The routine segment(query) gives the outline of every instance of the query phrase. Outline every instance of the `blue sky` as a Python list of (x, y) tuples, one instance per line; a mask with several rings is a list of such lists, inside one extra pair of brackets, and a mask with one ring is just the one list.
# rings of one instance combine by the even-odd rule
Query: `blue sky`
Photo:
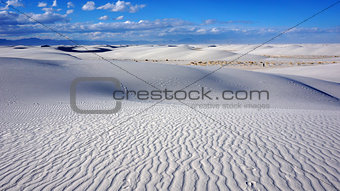
[[(336, 1), (326, 0), (293, 1), (289, 0), (264, 1), (236, 0), (227, 1), (219, 0), (202, 1), (198, 0), (188, 0), (184, 1), (174, 0), (169, 1), (157, 0), (138, 0), (116, 1), (105, 0), (89, 1), (61, 0), (43, 0), (39, 1), (17, 0), (0, 0), (5, 3), (0, 4), (0, 38), (7, 39), (17, 39), (33, 37), (51, 39), (63, 39), (56, 34), (19, 13), (15, 9), (26, 14), (47, 26), (55, 29), (75, 40), (85, 39), (90, 40), (117, 41), (123, 40), (138, 41), (171, 42), (214, 43), (260, 43), (305, 19)], [(340, 42), (340, 7), (340, 3), (276, 40), (272, 43), (319, 43)]]

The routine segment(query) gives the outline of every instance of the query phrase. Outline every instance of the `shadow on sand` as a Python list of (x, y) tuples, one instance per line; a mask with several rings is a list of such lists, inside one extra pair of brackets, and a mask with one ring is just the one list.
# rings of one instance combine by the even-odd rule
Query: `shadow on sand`
[(103, 48), (99, 48), (88, 50), (73, 50), (78, 47), (76, 46), (71, 46), (73, 47), (65, 46), (61, 46), (57, 47), (57, 49), (62, 51), (69, 52), (85, 53), (99, 53), (103, 52), (112, 51), (111, 49)]

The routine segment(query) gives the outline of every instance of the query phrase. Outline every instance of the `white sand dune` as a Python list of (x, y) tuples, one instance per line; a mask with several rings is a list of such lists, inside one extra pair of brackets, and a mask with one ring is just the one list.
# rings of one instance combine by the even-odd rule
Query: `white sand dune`
[(141, 60), (146, 59), (150, 59), (167, 60), (165, 59), (174, 60), (193, 60), (197, 59), (202, 60), (221, 59), (225, 59), (236, 54), (228, 51), (222, 50), (218, 50), (211, 48), (205, 47), (201, 47), (203, 48), (193, 46), (185, 45), (179, 45), (175, 47), (161, 46), (136, 46), (123, 48), (115, 50), (113, 53), (108, 53), (102, 54), (107, 58), (130, 59), (139, 59)]
[[(21, 51), (16, 54), (11, 52), (13, 47), (1, 47), (0, 60), (0, 157), (0, 190), (185, 190), (339, 190), (340, 186), (340, 128), (340, 90), (339, 86), (340, 78), (335, 72), (340, 70), (340, 64), (269, 69), (257, 71), (250, 71), (228, 68), (221, 69), (186, 89), (195, 90), (204, 87), (213, 91), (212, 97), (218, 96), (225, 90), (269, 90), (270, 100), (253, 101), (217, 100), (183, 101), (185, 105), (175, 100), (162, 102), (154, 106), (159, 101), (140, 101), (135, 99), (123, 102), (122, 111), (111, 115), (81, 114), (73, 112), (69, 104), (70, 83), (77, 77), (116, 77), (129, 90), (154, 90), (149, 84), (160, 89), (180, 89), (219, 67), (190, 66), (130, 61), (134, 59), (200, 59), (209, 58), (218, 60), (239, 55), (243, 51), (234, 50), (244, 45), (227, 45), (223, 48), (204, 45), (188, 46), (180, 45), (176, 47), (160, 46), (145, 46), (139, 46), (115, 48), (110, 52), (97, 53), (107, 59), (130, 59), (128, 60), (111, 60), (111, 64), (90, 53), (67, 53), (51, 47), (46, 48), (34, 47), (13, 50)], [(88, 86), (85, 92), (78, 92), (78, 104), (86, 108), (95, 109), (114, 105), (110, 87), (99, 83)], [(245, 108), (248, 103), (268, 105), (264, 108)], [(332, 48), (325, 52), (317, 50), (320, 45), (315, 45), (316, 54), (332, 55)], [(271, 45), (262, 49), (272, 49), (279, 45)], [(249, 55), (260, 59), (262, 54)], [(306, 52), (314, 46), (307, 45)], [(87, 50), (97, 50), (94, 45)], [(191, 51), (201, 51), (200, 55)], [(242, 108), (232, 107), (240, 104)], [(291, 48), (292, 45), (281, 45)], [(145, 80), (148, 84), (135, 77)]]
[(5, 46), (1, 47), (0, 45), (1, 57), (18, 58), (24, 58), (38, 60), (74, 60), (79, 59), (67, 53), (61, 51), (57, 51), (54, 47), (47, 47), (43, 48), (35, 46), (29, 46), (24, 48), (26, 49), (15, 49), (15, 47), (7, 47)]
[[(253, 51), (252, 50), (252, 54), (263, 55), (305, 55), (303, 56), (312, 55), (328, 55), (339, 56), (339, 52), (336, 50), (339, 48), (339, 44), (266, 44)], [(241, 44), (237, 45), (233, 44), (231, 45), (222, 45), (216, 46), (220, 49), (223, 48), (237, 53), (241, 53), (246, 52), (253, 49), (260, 45), (251, 45)]]
[(338, 62), (337, 64), (333, 64), (316, 66), (306, 67), (302, 66), (298, 67), (278, 68), (262, 69), (258, 71), (280, 74), (295, 75), (308, 77), (326, 80), (329, 81), (340, 83), (339, 79), (340, 65)]

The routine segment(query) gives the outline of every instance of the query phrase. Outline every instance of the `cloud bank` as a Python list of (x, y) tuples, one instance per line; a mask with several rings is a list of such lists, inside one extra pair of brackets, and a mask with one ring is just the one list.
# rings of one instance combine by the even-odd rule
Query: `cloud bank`
[[(8, 0), (5, 5), (1, 7), (0, 14), (0, 38), (13, 39), (32, 37), (38, 37), (55, 38), (59, 37), (49, 28), (62, 33), (74, 39), (78, 39), (121, 40), (139, 40), (177, 42), (210, 43), (260, 43), (267, 40), (285, 30), (283, 27), (257, 27), (253, 26), (254, 21), (238, 20), (218, 20), (213, 18), (204, 20), (198, 23), (188, 21), (184, 19), (172, 18), (157, 19), (151, 20), (143, 19), (129, 20), (129, 16), (147, 6), (143, 4), (133, 4), (127, 1), (118, 1), (111, 3), (107, 3), (97, 7), (94, 1), (88, 1), (84, 4), (79, 6), (77, 11), (93, 11), (105, 13), (97, 16), (93, 21), (79, 22), (72, 22), (72, 14), (77, 7), (70, 1), (63, 5), (54, 0), (49, 4), (44, 1), (39, 2), (34, 5), (41, 9), (40, 13), (34, 13), (30, 12), (26, 13), (30, 18), (11, 10), (11, 7), (22, 7), (23, 3), (18, 0)], [(304, 28), (297, 28), (284, 35), (281, 39), (286, 40), (292, 40), (304, 42), (326, 42), (325, 39), (334, 42), (340, 42), (340, 27), (319, 28), (317, 27), (308, 27)], [(116, 12), (125, 12), (126, 15), (118, 15), (109, 16), (107, 11)], [(66, 11), (61, 9), (67, 7)], [(38, 23), (44, 24), (44, 26)]]

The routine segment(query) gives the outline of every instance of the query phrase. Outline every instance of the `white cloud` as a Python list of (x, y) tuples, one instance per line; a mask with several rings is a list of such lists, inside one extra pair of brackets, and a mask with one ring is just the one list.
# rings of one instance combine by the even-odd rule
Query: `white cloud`
[(208, 20), (204, 20), (203, 23), (205, 25), (215, 24), (217, 21), (214, 19), (206, 19)]
[(66, 16), (68, 15), (63, 15), (51, 12), (46, 12), (42, 14), (36, 14), (32, 15), (32, 18), (40, 22), (45, 23), (50, 23), (63, 22), (67, 21), (67, 20)]
[[(14, 12), (8, 11), (0, 11), (0, 19), (1, 25), (5, 28), (9, 26), (10, 25), (14, 27), (19, 27), (19, 25), (37, 24), (36, 23), (36, 21), (47, 24), (51, 24), (59, 22), (66, 22), (70, 19), (67, 18), (67, 14), (62, 15), (64, 14), (55, 13), (53, 9), (54, 8), (48, 8), (46, 7), (41, 10), (46, 11), (42, 14), (26, 13), (26, 15), (18, 14)], [(27, 15), (32, 18), (31, 19), (26, 16)], [(27, 29), (30, 30), (35, 30), (33, 29)], [(7, 29), (10, 30), (10, 29), (11, 28)]]
[[(0, 10), (8, 10), (9, 8), (9, 6), (17, 7), (22, 6), (24, 5), (19, 1), (21, 0), (9, 0), (6, 2), (6, 6), (4, 7), (0, 7)], [(1, 1), (2, 3), (4, 2), (2, 1)]]
[(146, 5), (143, 4), (139, 5), (132, 5), (131, 2), (127, 2), (118, 0), (116, 3), (108, 3), (104, 5), (97, 8), (98, 9), (110, 10), (114, 12), (120, 12), (127, 11), (131, 13), (135, 13), (136, 12), (140, 9), (145, 7)]
[(204, 20), (202, 23), (202, 25), (220, 24), (251, 24), (252, 22), (253, 21), (241, 20), (235, 20), (221, 21), (214, 19), (206, 19), (208, 20)]
[(195, 32), (200, 33), (206, 33), (207, 32), (206, 29), (200, 28), (202, 29), (199, 29)]
[(38, 5), (38, 7), (46, 7), (47, 5), (47, 3), (43, 2), (39, 2)]
[[(28, 13), (33, 19), (46, 24), (54, 24), (50, 26), (54, 28), (63, 33), (82, 33), (96, 32), (111, 33), (139, 33), (138, 35), (145, 31), (149, 31), (153, 34), (174, 28), (183, 26), (191, 25), (191, 23), (178, 19), (160, 19), (152, 21), (146, 20), (137, 21), (113, 22), (100, 22), (92, 24), (93, 23), (68, 23), (69, 19), (67, 18), (67, 14), (62, 15), (54, 12), (54, 8), (44, 8), (45, 13), (39, 14)], [(3, 25), (0, 25), (0, 34), (16, 35), (23, 34), (30, 34), (51, 33), (54, 31), (50, 31), (44, 27), (32, 20), (28, 20), (26, 16), (13, 13), (9, 13), (6, 11), (0, 11), (0, 21)]]
[(95, 24), (83, 25), (79, 28), (81, 28), (86, 31), (92, 31), (111, 32), (130, 31), (149, 30), (167, 28), (169, 28), (177, 26), (181, 26), (189, 24), (188, 22), (182, 20), (176, 19), (163, 19), (159, 20), (160, 19), (152, 21), (145, 20), (141, 22), (130, 21), (120, 22), (114, 22), (104, 23), (100, 22)]
[(125, 17), (123, 16), (119, 16), (114, 19), (116, 20), (121, 20)]
[(104, 5), (97, 8), (98, 9), (103, 9), (107, 10), (108, 9), (112, 9), (114, 6), (114, 4), (108, 3)]
[(124, 11), (125, 8), (126, 10), (126, 8), (129, 4), (129, 2), (126, 2), (118, 0), (114, 6), (113, 4), (112, 10), (113, 12)]
[[(202, 23), (197, 24), (178, 19), (167, 19), (131, 21), (125, 22), (121, 21), (103, 22), (91, 23), (87, 22), (81, 23), (69, 23), (66, 14), (62, 15), (57, 13), (55, 9), (45, 7), (45, 14), (39, 14), (27, 13), (37, 20), (44, 23), (49, 23), (51, 27), (65, 34), (70, 34), (72, 39), (85, 39), (120, 40), (126, 40), (131, 41), (135, 40), (150, 41), (155, 41), (159, 40), (163, 42), (168, 41), (173, 42), (175, 41), (182, 42), (181, 39), (185, 39), (189, 36), (193, 36), (194, 40), (198, 40), (201, 42), (210, 42), (208, 43), (224, 42), (228, 43), (233, 42), (237, 43), (242, 42), (251, 42), (258, 43), (268, 37), (268, 38), (282, 30), (281, 28), (255, 28), (249, 29), (242, 27), (236, 28), (224, 25), (208, 26), (202, 26)], [(14, 38), (26, 38), (31, 36), (54, 38), (54, 32), (49, 30), (43, 26), (27, 19), (25, 16), (9, 11), (0, 11), (0, 36), (7, 39)], [(340, 32), (340, 27), (335, 28), (305, 28), (298, 30), (293, 30), (286, 35), (296, 38), (304, 37), (307, 33), (313, 37), (325, 36), (319, 38), (329, 39), (329, 35), (336, 36)], [(264, 38), (259, 39), (260, 35)]]
[(54, 0), (52, 6), (52, 7), (56, 7), (57, 5), (57, 0)]
[(108, 20), (110, 18), (106, 15), (104, 16), (102, 16), (98, 19), (101, 20)]
[(2, 25), (9, 25), (18, 24), (17, 19), (19, 15), (13, 12), (4, 11), (0, 11), (0, 21)]
[(68, 15), (73, 13), (75, 11), (72, 9), (68, 10), (67, 10), (66, 14)]
[(73, 8), (74, 6), (75, 5), (71, 2), (68, 2), (67, 4), (67, 8)]
[(21, 3), (20, 4), (20, 0), (8, 0), (7, 3), (7, 5), (10, 5), (15, 7), (22, 6), (24, 5)]
[(219, 31), (219, 29), (217, 28), (212, 28), (211, 31), (213, 33), (218, 33)]
[(95, 3), (92, 1), (88, 1), (84, 6), (83, 4), (82, 10), (90, 11), (95, 9)]
[(19, 17), (19, 19), (31, 20), (30, 22), (34, 23), (36, 21), (34, 20), (41, 22), (42, 23), (50, 24), (60, 22), (66, 22), (70, 19), (67, 18), (67, 15), (73, 12), (73, 10), (68, 10), (64, 15), (57, 13), (54, 12), (60, 10), (58, 9), (56, 10), (52, 8), (48, 8), (46, 7), (41, 9), (46, 12), (42, 14), (37, 14), (31, 13), (27, 14), (33, 18), (35, 20), (28, 19), (26, 18), (28, 17)]
[(53, 8), (48, 8), (46, 7), (41, 9), (46, 12), (51, 13), (53, 12)]
[(89, 33), (91, 39), (95, 40), (96, 39), (100, 38), (102, 36), (102, 32), (91, 32), (93, 33)]
[(143, 8), (147, 5), (143, 4), (140, 4), (142, 5), (138, 5), (130, 6), (129, 11), (130, 13), (134, 13), (138, 11), (138, 10)]

